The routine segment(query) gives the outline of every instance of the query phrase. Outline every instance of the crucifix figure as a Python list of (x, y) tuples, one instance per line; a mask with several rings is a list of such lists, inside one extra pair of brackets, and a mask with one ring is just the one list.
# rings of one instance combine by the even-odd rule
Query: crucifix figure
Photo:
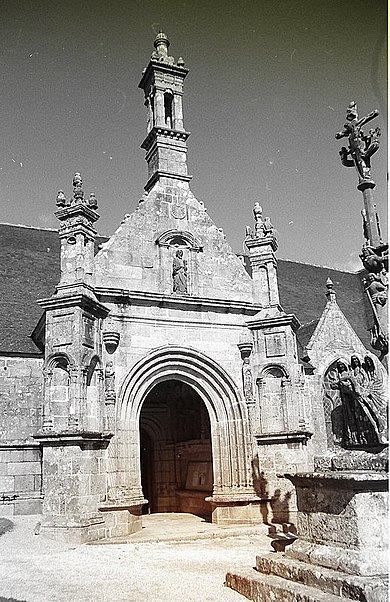
[(372, 155), (379, 149), (379, 137), (381, 133), (380, 128), (370, 129), (367, 136), (362, 130), (362, 126), (369, 122), (379, 115), (379, 111), (375, 110), (371, 112), (366, 116), (359, 119), (356, 101), (351, 101), (347, 109), (346, 116), (347, 123), (344, 126), (343, 130), (335, 135), (336, 139), (340, 139), (344, 137), (348, 138), (349, 145), (348, 149), (343, 146), (339, 152), (342, 164), (348, 167), (355, 167), (358, 173), (359, 182), (372, 179), (370, 170), (371, 166), (370, 160)]

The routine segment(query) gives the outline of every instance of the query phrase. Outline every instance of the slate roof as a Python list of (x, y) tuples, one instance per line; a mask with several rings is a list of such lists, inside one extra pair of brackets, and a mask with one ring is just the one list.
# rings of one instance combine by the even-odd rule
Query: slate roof
[[(60, 244), (57, 230), (45, 229), (17, 225), (0, 224), (0, 274), (1, 278), (0, 315), (0, 354), (31, 355), (42, 355), (30, 337), (43, 312), (36, 302), (37, 299), (51, 296), (59, 280), (60, 268)], [(302, 349), (308, 341), (326, 304), (326, 281), (328, 277), (332, 279), (339, 306), (365, 346), (369, 348), (368, 328), (361, 280), (363, 274), (346, 272), (323, 267), (283, 260), (278, 260), (278, 277), (281, 303), (286, 313), (294, 313), (302, 325), (297, 334)], [(98, 236), (97, 245), (108, 239)]]
[[(36, 228), (27, 226), (0, 224), (0, 354), (35, 355), (42, 355), (30, 337), (42, 314), (42, 308), (36, 303), (37, 299), (49, 297), (53, 294), (59, 281), (60, 271), (60, 242), (57, 230)], [(108, 239), (99, 238), (97, 244)]]

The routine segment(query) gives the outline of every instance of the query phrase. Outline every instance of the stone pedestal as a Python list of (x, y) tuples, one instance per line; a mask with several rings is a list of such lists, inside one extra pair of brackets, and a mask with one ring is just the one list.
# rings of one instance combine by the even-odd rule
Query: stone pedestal
[(205, 499), (211, 504), (211, 510), (212, 522), (219, 525), (230, 524), (249, 524), (258, 523), (261, 519), (260, 503), (261, 499), (256, 496), (243, 495), (241, 496), (214, 495)]
[(227, 574), (227, 585), (243, 594), (248, 598), (257, 602), (301, 600), (306, 602), (346, 600), (357, 600), (365, 602), (386, 602), (388, 598), (387, 576), (388, 560), (388, 527), (387, 523), (388, 503), (388, 475), (382, 470), (329, 470), (320, 472), (285, 475), (296, 487), (298, 510), (297, 528), (299, 537), (285, 553), (279, 553), (257, 558), (256, 569), (245, 573), (231, 572)]
[(112, 433), (101, 433), (82, 431), (66, 432), (41, 432), (34, 437), (39, 441), (42, 451), (43, 499), (42, 510), (41, 535), (71, 543), (83, 543), (111, 536), (111, 527), (116, 525), (112, 518), (107, 525), (106, 515), (99, 510), (106, 491), (106, 449), (112, 436)]

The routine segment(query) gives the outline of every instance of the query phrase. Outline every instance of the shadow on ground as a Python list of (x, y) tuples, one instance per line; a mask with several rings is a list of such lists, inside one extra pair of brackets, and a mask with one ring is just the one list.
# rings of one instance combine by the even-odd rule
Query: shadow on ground
[[(8, 532), (12, 531), (14, 527), (14, 523), (11, 520), (3, 518), (0, 518), (0, 536), (3, 535)], [(7, 599), (3, 598), (0, 598), (0, 602), (4, 602), (2, 601)]]

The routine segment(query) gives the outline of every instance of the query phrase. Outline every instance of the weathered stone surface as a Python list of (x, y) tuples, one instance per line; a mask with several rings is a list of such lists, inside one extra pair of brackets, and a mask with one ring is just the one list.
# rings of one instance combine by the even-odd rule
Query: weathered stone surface
[(327, 600), (353, 600), (363, 602), (387, 602), (388, 586), (387, 580), (382, 577), (362, 577), (354, 576), (331, 569), (315, 566), (289, 558), (280, 553), (257, 557), (256, 562), (257, 573), (253, 570), (246, 573), (227, 573), (226, 582), (228, 586), (256, 602), (273, 600), (277, 601), (292, 600), (318, 601)]

